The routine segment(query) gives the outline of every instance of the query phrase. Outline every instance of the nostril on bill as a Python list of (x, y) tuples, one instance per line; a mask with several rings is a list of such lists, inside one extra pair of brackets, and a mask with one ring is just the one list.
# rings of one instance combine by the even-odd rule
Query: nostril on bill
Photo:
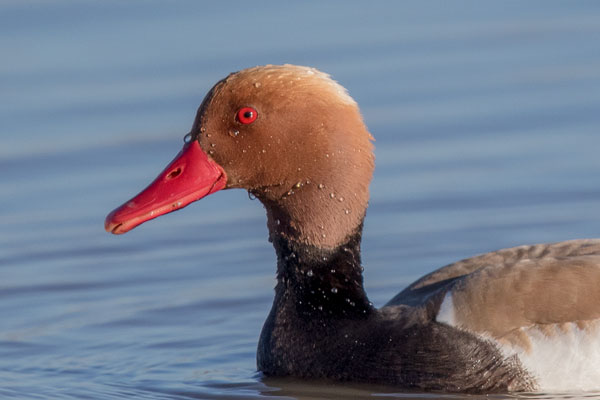
[(182, 169), (180, 166), (169, 173), (166, 177), (167, 180), (170, 180), (175, 178), (181, 174), (182, 170)]

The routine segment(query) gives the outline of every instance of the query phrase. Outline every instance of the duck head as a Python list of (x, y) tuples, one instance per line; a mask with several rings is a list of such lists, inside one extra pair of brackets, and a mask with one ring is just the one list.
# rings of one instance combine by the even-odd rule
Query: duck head
[(362, 119), (357, 105), (344, 88), (327, 75), (313, 68), (289, 65), (277, 66), (270, 65), (246, 69), (232, 74), (215, 85), (206, 96), (199, 109), (190, 134), (191, 139), (176, 157), (146, 189), (108, 215), (105, 224), (106, 230), (116, 234), (124, 233), (148, 220), (183, 207), (221, 189), (238, 188), (246, 189), (263, 203), (266, 208), (271, 241), (280, 236), (286, 239), (323, 248), (334, 248), (361, 227), (368, 200), (368, 187), (374, 166), (371, 137)]

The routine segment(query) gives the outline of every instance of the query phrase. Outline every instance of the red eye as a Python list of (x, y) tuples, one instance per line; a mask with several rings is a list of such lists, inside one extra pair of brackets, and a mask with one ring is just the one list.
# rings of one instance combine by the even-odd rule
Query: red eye
[(237, 119), (240, 123), (245, 124), (249, 124), (255, 121), (256, 120), (258, 115), (256, 110), (254, 108), (250, 107), (242, 107), (237, 113)]

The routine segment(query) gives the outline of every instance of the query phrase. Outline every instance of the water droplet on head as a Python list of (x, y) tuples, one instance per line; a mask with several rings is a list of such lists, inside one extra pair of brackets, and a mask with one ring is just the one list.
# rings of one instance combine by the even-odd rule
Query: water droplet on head
[(203, 126), (200, 127), (200, 132), (203, 133), (206, 131), (206, 128)]
[(214, 154), (214, 150), (209, 150), (209, 154)]
[(306, 180), (306, 184), (310, 184), (310, 180)]
[(190, 133), (192, 132), (188, 133), (184, 136), (184, 143), (186, 143), (186, 144), (191, 142), (192, 134)]
[(276, 225), (280, 226), (279, 225), (281, 224), (281, 222), (278, 218), (276, 221)]
[(322, 306), (318, 306), (319, 311), (320, 310), (323, 310), (323, 307)]
[(262, 149), (262, 153), (266, 153), (266, 150), (264, 149)]
[(338, 292), (338, 289), (334, 287), (335, 288), (331, 288), (331, 292), (334, 293), (334, 294)]
[(245, 153), (248, 151), (245, 149), (243, 149), (242, 152)]
[(319, 189), (323, 189), (324, 187), (324, 186), (321, 182), (318, 186)]
[(255, 88), (259, 88), (261, 85), (261, 83), (259, 82), (254, 82), (254, 86)]
[(322, 235), (322, 238), (326, 238), (326, 234), (324, 232)]
[(233, 137), (237, 137), (239, 134), (240, 133), (239, 130), (230, 130), (229, 133), (229, 135)]
[(350, 212), (350, 210), (349, 209), (345, 209), (344, 213), (345, 211), (345, 214), (349, 214)]
[(338, 199), (341, 203), (342, 201), (343, 203), (344, 199), (343, 197), (339, 197)]
[(335, 194), (334, 193), (330, 193), (330, 198), (335, 198)]
[(300, 188), (302, 184), (300, 183), (302, 182), (298, 182), (294, 185), (296, 188)]
[(310, 270), (307, 272), (307, 276), (312, 277), (314, 274), (312, 270)]
[(216, 144), (215, 143), (211, 143), (210, 146), (212, 147), (216, 147)]

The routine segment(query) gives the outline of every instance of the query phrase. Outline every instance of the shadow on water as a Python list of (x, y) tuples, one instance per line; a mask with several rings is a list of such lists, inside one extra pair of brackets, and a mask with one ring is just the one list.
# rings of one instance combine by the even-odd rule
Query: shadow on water
[[(236, 393), (235, 399), (255, 399), (259, 398), (282, 399), (315, 400), (368, 399), (378, 398), (385, 399), (404, 399), (408, 400), (431, 399), (451, 400), (455, 399), (474, 400), (490, 399), (495, 400), (529, 400), (591, 398), (598, 398), (600, 392), (594, 392), (554, 393), (550, 394), (540, 393), (496, 394), (464, 394), (430, 393), (399, 391), (392, 387), (378, 385), (356, 384), (310, 381), (306, 381), (290, 378), (268, 378), (262, 377), (258, 374), (259, 382), (234, 383), (216, 382), (202, 385), (208, 392), (200, 391), (174, 391), (168, 393), (186, 398), (215, 398), (230, 399), (231, 393)], [(215, 396), (215, 392), (221, 394)]]

